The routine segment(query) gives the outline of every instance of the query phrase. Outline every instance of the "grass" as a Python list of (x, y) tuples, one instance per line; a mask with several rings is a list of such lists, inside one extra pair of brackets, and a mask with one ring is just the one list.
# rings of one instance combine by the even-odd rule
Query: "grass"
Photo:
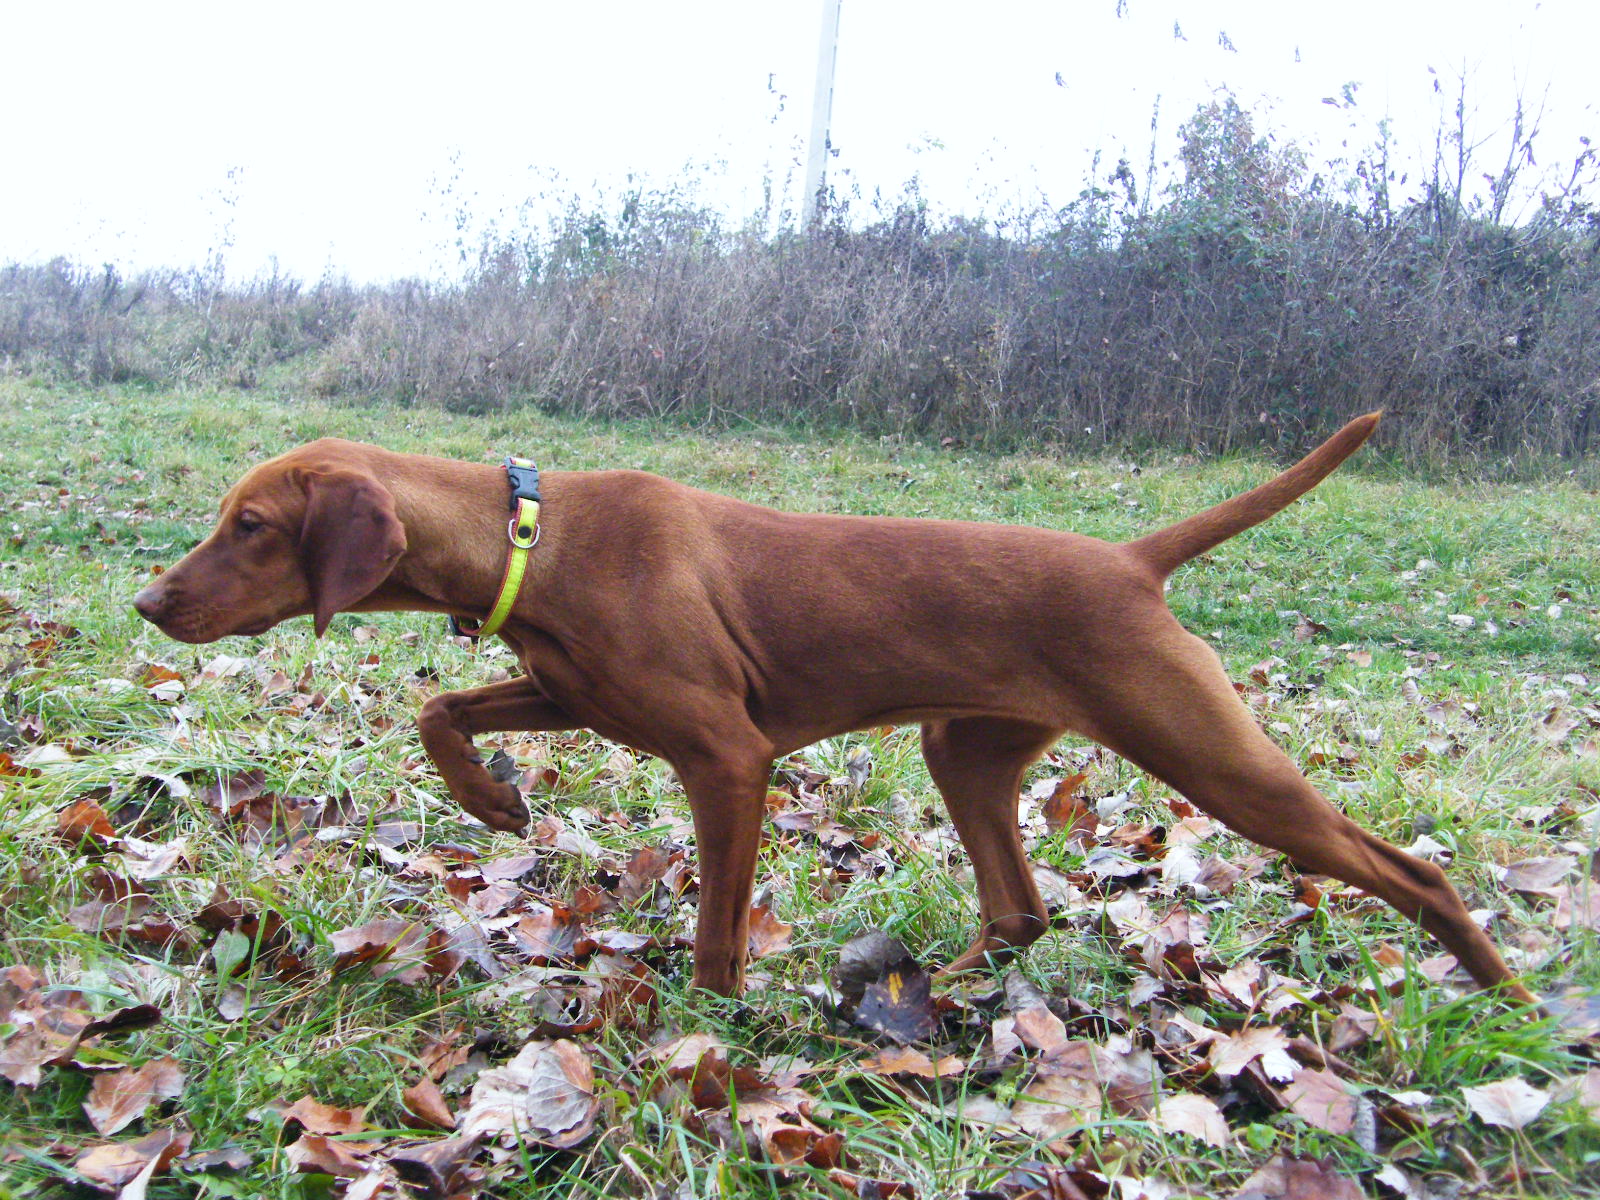
[[(176, 1116), (150, 1113), (115, 1139), (179, 1123), (194, 1133), (190, 1155), (236, 1145), (254, 1164), (242, 1174), (177, 1164), (152, 1182), (151, 1196), (330, 1195), (327, 1176), (290, 1170), (279, 1106), (302, 1097), (367, 1109), (368, 1142), (397, 1138), (425, 1047), (453, 1030), (498, 1065), (532, 1036), (540, 1009), (468, 967), (448, 980), (406, 983), (333, 967), (332, 934), (380, 917), (453, 911), (452, 846), (492, 859), (536, 851), (527, 892), (569, 901), (583, 884), (608, 888), (639, 846), (691, 841), (682, 793), (665, 767), (586, 735), (500, 738), (522, 768), (544, 772), (530, 802), (598, 843), (599, 860), (464, 824), (420, 754), (411, 721), (427, 694), (488, 681), (510, 658), (462, 648), (423, 614), (345, 615), (319, 643), (305, 621), (211, 647), (180, 647), (137, 619), (127, 602), (144, 580), (203, 536), (218, 498), (247, 464), (328, 433), (480, 461), (514, 450), (556, 469), (632, 465), (781, 508), (1016, 521), (1121, 539), (1153, 529), (1262, 480), (1274, 467), (1252, 458), (1203, 463), (1155, 453), (1138, 463), (1041, 455), (992, 456), (901, 441), (763, 429), (714, 438), (649, 424), (590, 424), (523, 413), (471, 418), (385, 407), (335, 407), (230, 394), (71, 389), (0, 378), (0, 588), (19, 609), (77, 629), (44, 648), (20, 620), (0, 629), (0, 712), (13, 756), (57, 746), (61, 761), (0, 779), (0, 968), (24, 963), (102, 1009), (148, 1000), (165, 1020), (96, 1045), (103, 1066), (172, 1055), (186, 1075)], [(1381, 1111), (1391, 1091), (1426, 1091), (1425, 1119), (1405, 1133), (1331, 1133), (1210, 1077), (1177, 1051), (1162, 1049), (1171, 1090), (1199, 1090), (1223, 1104), (1233, 1136), (1225, 1149), (1116, 1114), (1051, 1137), (1029, 1137), (991, 1119), (1035, 1078), (1028, 1058), (982, 1065), (1001, 1002), (971, 983), (930, 1049), (966, 1060), (956, 1077), (924, 1082), (862, 1070), (875, 1035), (834, 1018), (815, 996), (851, 936), (882, 928), (930, 965), (964, 948), (975, 922), (970, 883), (909, 729), (836, 738), (804, 756), (817, 776), (841, 780), (863, 746), (874, 762), (864, 787), (814, 783), (867, 864), (776, 829), (763, 854), (757, 889), (792, 932), (788, 947), (753, 963), (756, 987), (741, 1003), (689, 995), (686, 951), (669, 943), (692, 928), (692, 898), (651, 898), (591, 917), (591, 927), (652, 934), (670, 944), (648, 956), (658, 1009), (577, 1035), (596, 1065), (596, 1131), (572, 1150), (520, 1146), (480, 1185), (494, 1196), (849, 1194), (820, 1167), (780, 1171), (711, 1110), (696, 1112), (638, 1057), (643, 1046), (692, 1030), (716, 1035), (739, 1065), (798, 1055), (815, 1124), (842, 1136), (851, 1175), (908, 1184), (919, 1197), (1020, 1193), (1019, 1164), (1078, 1164), (1198, 1195), (1226, 1195), (1275, 1155), (1326, 1158), (1370, 1192), (1381, 1167), (1458, 1178), (1487, 1195), (1569, 1196), (1600, 1189), (1600, 1130), (1582, 1104), (1558, 1100), (1520, 1131), (1483, 1123), (1462, 1090), (1515, 1075), (1546, 1091), (1584, 1070), (1582, 1036), (1420, 971), (1439, 949), (1391, 911), (1334, 888), (1307, 921), (1294, 921), (1293, 869), (1275, 858), (1223, 899), (1145, 881), (1136, 889), (1159, 915), (1177, 905), (1211, 922), (1199, 957), (1216, 969), (1254, 962), (1344, 996), (1372, 1020), (1371, 1035), (1348, 1049), (1349, 1085)], [(1557, 929), (1550, 899), (1507, 889), (1497, 868), (1536, 857), (1571, 854), (1582, 877), (1594, 853), (1600, 730), (1600, 499), (1568, 479), (1530, 486), (1418, 481), (1358, 459), (1291, 509), (1178, 573), (1169, 597), (1181, 619), (1218, 649), (1267, 728), (1353, 818), (1403, 846), (1424, 833), (1455, 853), (1450, 875), (1543, 995), (1600, 986), (1595, 937), (1582, 921)], [(1178, 988), (1139, 1002), (1128, 997), (1145, 972), (1091, 894), (1020, 962), (1021, 974), (1066, 1008), (1158, 1046), (1171, 1011), (1216, 1031), (1273, 1022), (1322, 1041), (1345, 1010), (1326, 994), (1281, 1016)], [(39, 1087), (0, 1087), (0, 1197), (54, 1195), (72, 1184), (78, 1152), (101, 1141), (83, 1116), (91, 1074), (47, 1067)], [(160, 946), (100, 936), (70, 915), (122, 861), (55, 836), (58, 811), (93, 796), (124, 833), (182, 849), (147, 885), (157, 906), (192, 934), (189, 944)], [(346, 799), (355, 826), (282, 856), (217, 819), (204, 788), (252, 768), (277, 796)], [(1119, 762), (1067, 743), (1031, 773), (1028, 786), (1085, 768), (1090, 799), (1127, 798), (1109, 824), (1175, 825), (1170, 793)], [(238, 933), (213, 936), (193, 923), (216, 889), (282, 917), (309, 973), (281, 980)], [(1070, 876), (1085, 871), (1085, 849), (1045, 830), (1032, 799), (1023, 807), (1035, 861)], [(1194, 849), (1240, 862), (1255, 848), (1212, 828)], [(146, 687), (150, 662), (170, 668), (185, 685), (175, 698)], [(1410, 964), (1394, 996), (1364, 986), (1394, 962)], [(201, 679), (218, 654), (249, 659), (229, 676)], [(446, 1098), (460, 1111), (471, 1083), (445, 1079)], [(230, 953), (243, 969), (230, 984), (215, 968)]]

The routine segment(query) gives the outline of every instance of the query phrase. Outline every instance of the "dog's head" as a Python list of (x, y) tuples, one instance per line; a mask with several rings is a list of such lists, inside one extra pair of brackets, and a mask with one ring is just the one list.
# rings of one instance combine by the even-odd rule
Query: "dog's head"
[(136, 595), (133, 602), (138, 613), (177, 640), (200, 644), (233, 634), (255, 635), (290, 617), (313, 613), (318, 637), (325, 631), (334, 614), (366, 597), (383, 582), (408, 546), (390, 493), (363, 463), (358, 445), (325, 438), (253, 468), (223, 497), (217, 526), (199, 546)]

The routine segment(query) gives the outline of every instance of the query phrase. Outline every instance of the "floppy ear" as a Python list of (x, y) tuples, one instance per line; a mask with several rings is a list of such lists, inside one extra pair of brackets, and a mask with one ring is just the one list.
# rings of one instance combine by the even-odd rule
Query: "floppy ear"
[(300, 555), (312, 593), (316, 637), (322, 637), (334, 615), (369, 594), (383, 582), (407, 546), (404, 528), (395, 514), (392, 495), (369, 475), (348, 471), (305, 474), (307, 505), (299, 542)]

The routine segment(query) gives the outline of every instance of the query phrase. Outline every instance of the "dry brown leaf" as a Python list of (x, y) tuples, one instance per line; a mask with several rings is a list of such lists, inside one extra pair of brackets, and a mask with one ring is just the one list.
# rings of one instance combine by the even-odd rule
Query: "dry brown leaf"
[(1301, 614), (1298, 619), (1293, 631), (1294, 640), (1298, 642), (1308, 642), (1329, 631), (1329, 626)]
[(616, 892), (619, 898), (626, 903), (635, 903), (654, 895), (657, 882), (663, 879), (672, 865), (684, 859), (683, 852), (669, 853), (665, 848), (654, 846), (642, 846), (634, 851), (617, 885)]
[(1263, 967), (1259, 961), (1247, 960), (1214, 976), (1210, 975), (1203, 976), (1203, 982), (1212, 998), (1248, 1009), (1254, 1006), (1256, 995), (1262, 979)]
[(725, 1056), (714, 1052), (705, 1054), (691, 1067), (673, 1069), (669, 1074), (673, 1080), (687, 1085), (688, 1097), (695, 1108), (703, 1110), (728, 1110), (736, 1093), (741, 1111), (752, 1097), (765, 1096), (770, 1100), (779, 1090), (752, 1067), (731, 1065)]
[(579, 1144), (589, 1135), (600, 1104), (594, 1093), (593, 1067), (588, 1055), (574, 1042), (566, 1040), (530, 1042), (506, 1065), (481, 1072), (474, 1086), (468, 1108), (459, 1121), (463, 1136), (513, 1134), (518, 1137), (563, 1149)]
[(868, 986), (854, 1015), (855, 1023), (882, 1033), (902, 1045), (930, 1038), (939, 1025), (931, 994), (930, 977), (915, 965), (892, 968), (878, 981)]
[(202, 667), (197, 677), (197, 682), (213, 682), (237, 676), (252, 665), (253, 659), (227, 655), (216, 655)]
[(400, 1176), (388, 1162), (379, 1162), (368, 1167), (364, 1174), (350, 1183), (343, 1193), (342, 1200), (377, 1200), (381, 1197), (397, 1198), (403, 1195)]
[(1191, 882), (1191, 886), (1203, 893), (1211, 893), (1217, 895), (1227, 895), (1245, 875), (1244, 869), (1216, 855), (1212, 855), (1201, 864), (1199, 872)]
[(750, 958), (758, 958), (781, 952), (789, 948), (792, 937), (792, 926), (777, 919), (766, 904), (752, 907), (750, 915), (748, 941)]
[(429, 1041), (419, 1053), (419, 1059), (429, 1078), (437, 1081), (466, 1062), (472, 1052), (471, 1042), (458, 1044), (465, 1029), (458, 1027), (439, 1038)]
[(1357, 1109), (1355, 1100), (1332, 1071), (1316, 1068), (1305, 1068), (1284, 1088), (1283, 1098), (1293, 1112), (1314, 1127), (1336, 1134), (1347, 1134), (1354, 1127)]
[(221, 815), (234, 815), (242, 811), (248, 803), (266, 793), (266, 773), (257, 767), (225, 778), (221, 778), (200, 788), (197, 795), (211, 809)]
[(1375, 963), (1381, 966), (1393, 968), (1403, 968), (1407, 962), (1406, 952), (1399, 946), (1393, 943), (1380, 943), (1371, 949), (1371, 955)]
[(1331, 1163), (1278, 1157), (1273, 1159), (1249, 1177), (1233, 1195), (1234, 1200), (1365, 1200), (1365, 1192), (1351, 1180), (1339, 1174)]
[(307, 1094), (281, 1111), (281, 1117), (286, 1124), (292, 1121), (302, 1126), (307, 1133), (344, 1135), (362, 1132), (368, 1128), (364, 1119), (365, 1105), (347, 1109), (324, 1104)]
[(1206, 1097), (1190, 1093), (1163, 1096), (1151, 1117), (1165, 1131), (1184, 1134), (1219, 1148), (1227, 1147), (1231, 1139), (1226, 1121), (1217, 1105)]
[(1179, 979), (1197, 982), (1200, 977), (1195, 947), (1204, 945), (1210, 920), (1203, 914), (1190, 912), (1180, 906), (1167, 912), (1144, 934), (1140, 952), (1147, 969), (1158, 978)]
[(1600, 1118), (1600, 1068), (1591, 1067), (1582, 1075), (1569, 1077), (1561, 1082), (1553, 1091), (1552, 1098), (1558, 1102), (1577, 1102), (1586, 1111), (1592, 1120)]
[(580, 829), (571, 829), (558, 817), (552, 814), (545, 814), (527, 835), (528, 840), (538, 845), (552, 847), (557, 850), (587, 858), (600, 859), (605, 857), (605, 849)]
[(268, 677), (260, 681), (262, 685), (261, 698), (266, 699), (295, 691), (295, 682), (280, 669), (275, 671)]
[(248, 1169), (253, 1161), (252, 1156), (238, 1145), (229, 1143), (212, 1150), (198, 1152), (185, 1156), (184, 1166), (187, 1171), (207, 1171), (220, 1169), (238, 1172)]
[(407, 1112), (429, 1127), (441, 1129), (455, 1129), (456, 1119), (437, 1084), (425, 1075), (420, 1081), (402, 1092), (402, 1103)]
[(1573, 927), (1600, 928), (1600, 887), (1591, 887), (1586, 884), (1570, 885), (1558, 890), (1555, 912), (1549, 918), (1554, 929), (1567, 929)]
[(1103, 1091), (1107, 1105), (1119, 1114), (1144, 1119), (1155, 1106), (1157, 1088), (1162, 1076), (1151, 1051), (1135, 1046), (1128, 1035), (1114, 1035), (1102, 1043), (1070, 1041), (1036, 1060), (1039, 1076), (1061, 1076), (1093, 1082)]
[(186, 1131), (163, 1129), (154, 1131), (135, 1141), (107, 1144), (89, 1148), (74, 1161), (74, 1169), (88, 1180), (104, 1186), (122, 1188), (126, 1185), (133, 1185), (142, 1174), (146, 1181), (154, 1174), (162, 1170), (178, 1155), (188, 1149), (192, 1135)]
[(709, 1033), (700, 1032), (672, 1039), (648, 1048), (639, 1055), (636, 1061), (650, 1060), (658, 1064), (669, 1073), (692, 1071), (707, 1054), (726, 1059), (728, 1050), (725, 1044)]
[(56, 836), (72, 846), (80, 846), (86, 840), (92, 838), (110, 845), (118, 844), (118, 833), (103, 808), (92, 800), (78, 800), (70, 805), (59, 814), (57, 821)]
[(1510, 890), (1526, 893), (1554, 896), (1559, 894), (1559, 884), (1577, 867), (1577, 858), (1572, 855), (1556, 855), (1526, 859), (1507, 865), (1502, 872), (1502, 883)]
[[(482, 919), (500, 916), (526, 895), (519, 885), (504, 881), (495, 881), (469, 892), (466, 899), (467, 908)], [(459, 876), (450, 876), (449, 880), (454, 881)]]
[(479, 1139), (459, 1135), (403, 1145), (387, 1154), (388, 1161), (403, 1170), (407, 1179), (428, 1189), (426, 1195), (459, 1198), (474, 1197), (480, 1194), (481, 1172), (470, 1164), (476, 1153)]
[(164, 683), (184, 683), (184, 677), (180, 671), (159, 662), (149, 662), (141, 673), (138, 681), (139, 685), (147, 689), (153, 689)]
[(1037, 1077), (1020, 1093), (1012, 1108), (1013, 1121), (1026, 1132), (1039, 1138), (1054, 1139), (1102, 1118), (1103, 1109), (1100, 1086), (1092, 1080), (1069, 1075), (1052, 1074)]
[(1557, 706), (1548, 711), (1541, 719), (1534, 724), (1534, 732), (1543, 740), (1553, 745), (1560, 743), (1569, 734), (1582, 723), (1580, 719), (1561, 707)]
[(989, 1049), (985, 1057), (985, 1065), (992, 1069), (1001, 1069), (1012, 1056), (1021, 1054), (1023, 1043), (1015, 1031), (1015, 1016), (1005, 1016), (994, 1020), (991, 1024)]
[(966, 1065), (961, 1058), (951, 1055), (944, 1056), (936, 1061), (920, 1050), (910, 1047), (894, 1046), (887, 1048), (859, 1062), (856, 1067), (866, 1072), (882, 1075), (906, 1074), (930, 1079), (962, 1074)]
[(1550, 1102), (1550, 1093), (1533, 1087), (1520, 1077), (1511, 1077), (1479, 1086), (1462, 1088), (1462, 1094), (1472, 1112), (1487, 1124), (1518, 1130), (1524, 1128), (1539, 1116)]
[(1080, 772), (1058, 782), (1040, 810), (1051, 835), (1066, 831), (1068, 843), (1077, 842), (1092, 846), (1098, 822), (1094, 809), (1078, 794), (1078, 790), (1088, 779), (1087, 773)]
[(848, 1171), (834, 1170), (829, 1175), (830, 1181), (850, 1195), (867, 1200), (915, 1200), (916, 1194), (915, 1188), (909, 1183), (876, 1179), (854, 1175)]
[(134, 1068), (124, 1068), (97, 1076), (83, 1107), (95, 1129), (105, 1137), (116, 1133), (144, 1114), (151, 1104), (180, 1096), (184, 1086), (184, 1075), (176, 1060), (170, 1057), (163, 1057)]
[(349, 1143), (337, 1142), (325, 1135), (306, 1132), (295, 1142), (285, 1148), (284, 1155), (291, 1167), (298, 1172), (328, 1174), (339, 1178), (354, 1179), (364, 1175), (369, 1168), (365, 1159), (372, 1149), (367, 1144), (356, 1142)]
[(838, 1168), (842, 1159), (843, 1139), (841, 1134), (825, 1132), (809, 1118), (811, 1097), (792, 1088), (747, 1096), (742, 1089), (739, 1094), (738, 1115), (740, 1124), (752, 1134), (769, 1160), (781, 1166), (807, 1165), (823, 1169)]
[(122, 844), (122, 862), (125, 873), (137, 881), (147, 881), (176, 872), (188, 854), (188, 839), (181, 836), (164, 843), (150, 843), (131, 837), (124, 837)]
[(87, 999), (77, 989), (61, 988), (45, 991), (39, 976), (27, 967), (12, 967), (0, 976), (0, 995), (4, 995), (7, 1022), (18, 1027), (0, 1043), (0, 1074), (18, 1086), (36, 1087), (42, 1080), (43, 1067), (73, 1062), (80, 1047), (99, 1034), (124, 1031), (161, 1021), (161, 1011), (151, 1004), (128, 1006), (97, 1017), (87, 1010)]
[(329, 934), (329, 942), (336, 954), (332, 969), (335, 973), (362, 964), (370, 964), (371, 973), (378, 978), (393, 977), (402, 983), (418, 983), (426, 976), (427, 968), (429, 930), (416, 920), (403, 918), (379, 918), (358, 926), (335, 931)]
[(1067, 1041), (1066, 1024), (1041, 1002), (1024, 1008), (1015, 1014), (1013, 1030), (1024, 1044), (1044, 1053), (1054, 1051)]
[(1382, 1021), (1380, 1015), (1370, 1009), (1359, 1008), (1344, 1000), (1331, 1028), (1328, 1049), (1335, 1054), (1341, 1054), (1365, 1044), (1376, 1032)]
[(1288, 1054), (1288, 1039), (1281, 1029), (1273, 1026), (1251, 1026), (1234, 1035), (1220, 1035), (1211, 1045), (1208, 1058), (1214, 1071), (1225, 1078), (1234, 1076), (1252, 1061), (1259, 1058), (1263, 1069), (1270, 1078), (1281, 1083), (1293, 1080), (1300, 1067)]
[(570, 905), (556, 901), (553, 905), (539, 907), (538, 911), (523, 914), (510, 931), (518, 946), (534, 965), (570, 962), (588, 958), (598, 947), (585, 931), (580, 914)]

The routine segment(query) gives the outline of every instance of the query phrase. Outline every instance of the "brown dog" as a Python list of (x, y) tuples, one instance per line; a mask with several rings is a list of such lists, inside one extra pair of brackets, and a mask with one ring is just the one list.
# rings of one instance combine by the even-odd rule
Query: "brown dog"
[[(1095, 739), (1158, 777), (1242, 835), (1381, 897), (1432, 932), (1482, 984), (1531, 1002), (1439, 868), (1366, 833), (1327, 802), (1256, 725), (1208, 647), (1179, 626), (1164, 603), (1163, 580), (1179, 565), (1277, 512), (1319, 482), (1367, 439), (1379, 416), (1359, 418), (1275, 480), (1156, 533), (1120, 546), (1064, 532), (947, 521), (783, 514), (630, 470), (547, 474), (540, 534), (504, 637), (526, 670), (522, 678), (429, 699), (418, 717), (421, 738), (455, 800), (494, 829), (520, 830), (529, 817), (517, 789), (490, 778), (470, 739), (488, 731), (586, 728), (671, 762), (685, 786), (696, 826), (701, 878), (693, 982), (721, 994), (740, 991), (764, 797), (774, 760), (821, 738), (884, 724), (920, 722), (925, 759), (973, 863), (982, 928), (950, 970), (967, 969), (1022, 948), (1045, 932), (1047, 916), (1019, 840), (1016, 806), (1023, 770), (1068, 730)], [(479, 617), (490, 607), (505, 565), (507, 476), (501, 469), (322, 439), (251, 469), (223, 500), (218, 527), (200, 546), (135, 597), (136, 610), (174, 637), (191, 643), (260, 632), (288, 618), (313, 613), (318, 636), (338, 611), (419, 610)]]

